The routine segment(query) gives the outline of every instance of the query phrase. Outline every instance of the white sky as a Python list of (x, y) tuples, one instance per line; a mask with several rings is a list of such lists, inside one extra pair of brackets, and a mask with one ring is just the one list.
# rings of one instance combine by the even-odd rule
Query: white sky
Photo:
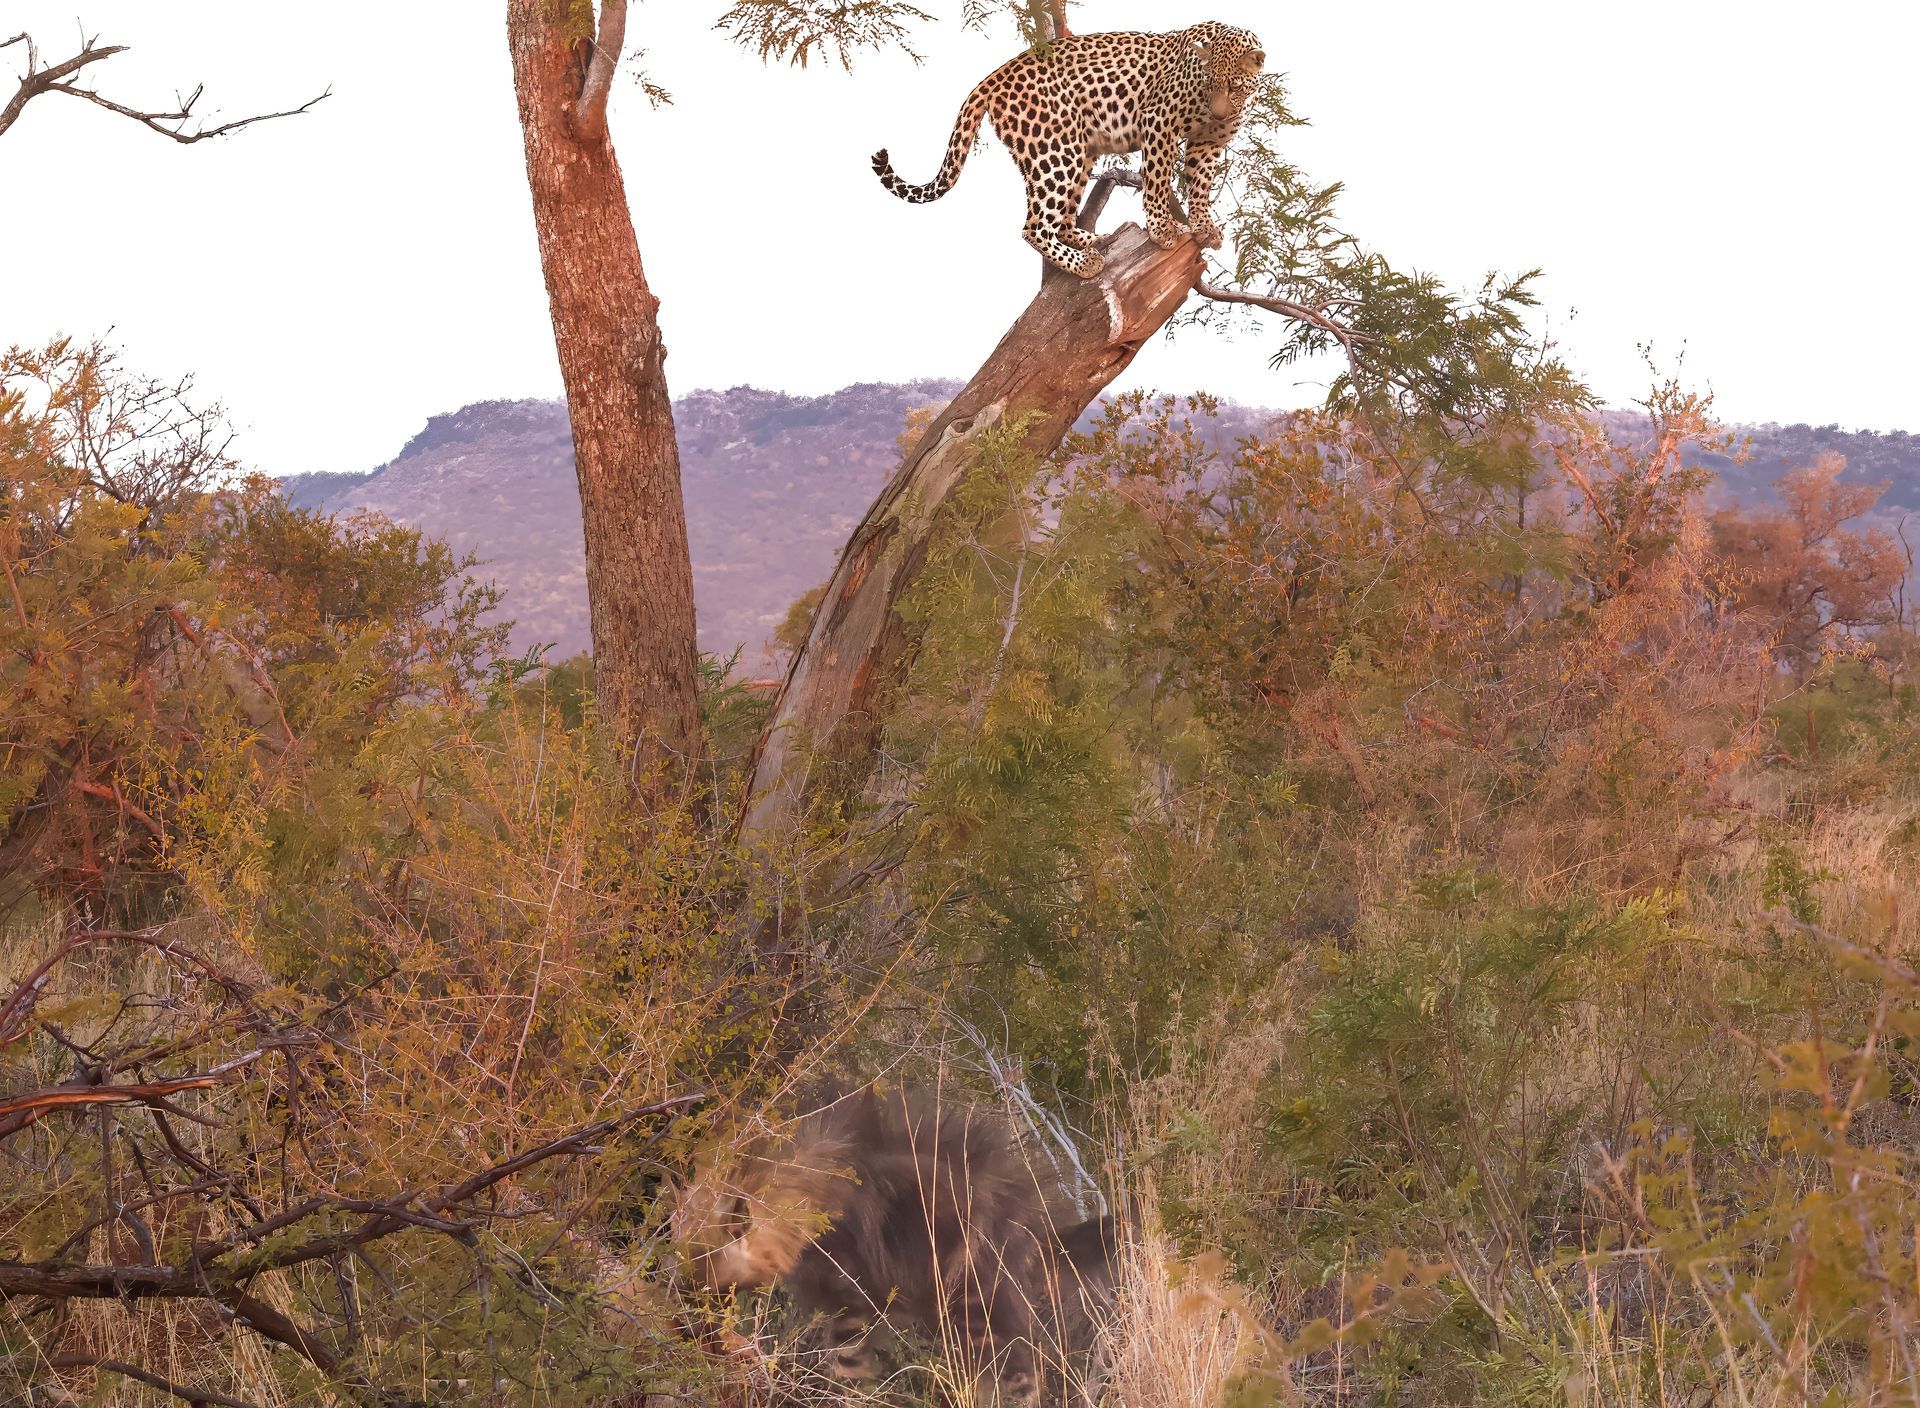
[[(1635, 344), (1651, 340), (1664, 364), (1684, 345), (1687, 375), (1715, 388), (1724, 417), (1920, 430), (1920, 280), (1914, 276), (1920, 126), (1912, 65), (1920, 47), (1920, 5), (1911, 0), (1613, 0), (1605, 5), (1512, 0), (1086, 0), (1075, 27), (1168, 29), (1212, 17), (1256, 28), (1310, 126), (1289, 140), (1311, 177), (1345, 181), (1344, 222), (1396, 262), (1460, 280), (1542, 264), (1545, 300), (1568, 355), (1610, 401), (1631, 399), (1647, 381)], [(268, 472), (367, 468), (388, 458), (429, 414), (482, 398), (557, 394), (559, 386), (521, 165), (499, 0), (0, 0), (0, 36), (30, 28), (50, 56), (69, 53), (77, 15), (106, 40), (135, 48), (95, 69), (101, 88), (124, 101), (156, 103), (199, 80), (224, 116), (290, 105), (331, 84), (335, 95), (309, 115), (187, 148), (60, 95), (39, 98), (0, 143), (0, 342), (110, 333), (142, 370), (194, 373), (243, 428), (242, 456)], [(866, 158), (884, 144), (909, 180), (931, 176), (961, 98), (1014, 42), (961, 34), (950, 20), (922, 34), (926, 65), (880, 56), (854, 73), (767, 71), (708, 30), (723, 0), (643, 0), (628, 37), (678, 103), (656, 114), (628, 82), (616, 86), (615, 130), (649, 277), (661, 299), (673, 390), (744, 383), (811, 394), (856, 381), (970, 373), (1034, 289), (1037, 259), (1020, 240), (1021, 189), (1003, 150), (983, 148), (945, 201), (913, 208), (883, 193)], [(1125, 381), (1279, 406), (1317, 400), (1319, 389), (1267, 368), (1263, 344), (1194, 331), (1147, 348)], [(0, 52), (0, 93), (11, 94), (19, 49)]]

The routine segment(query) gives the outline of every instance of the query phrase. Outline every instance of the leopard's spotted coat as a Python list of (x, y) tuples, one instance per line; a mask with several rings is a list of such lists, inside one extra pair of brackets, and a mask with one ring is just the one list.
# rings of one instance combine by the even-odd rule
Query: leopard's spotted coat
[[(1256, 35), (1213, 21), (1167, 34), (1123, 32), (1076, 35), (1023, 54), (997, 69), (974, 89), (960, 111), (938, 176), (924, 186), (907, 183), (895, 173), (884, 148), (871, 161), (887, 190), (912, 203), (936, 200), (953, 187), (987, 117), (1022, 172), (1027, 192), (1026, 240), (1057, 266), (1082, 277), (1095, 277), (1104, 263), (1091, 234), (1074, 223), (1097, 157), (1136, 151), (1144, 152), (1144, 196), (1150, 238), (1165, 249), (1189, 232), (1205, 247), (1218, 248), (1222, 235), (1209, 209), (1217, 161), (1237, 130), (1265, 58)], [(1189, 228), (1177, 223), (1172, 184), (1183, 146)]]

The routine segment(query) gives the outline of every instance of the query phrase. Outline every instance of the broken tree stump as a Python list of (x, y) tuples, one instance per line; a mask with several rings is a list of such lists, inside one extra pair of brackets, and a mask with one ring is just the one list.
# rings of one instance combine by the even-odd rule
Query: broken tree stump
[[(827, 787), (847, 796), (858, 788), (879, 737), (881, 694), (896, 677), (910, 642), (894, 607), (922, 566), (931, 528), (973, 462), (980, 438), (996, 426), (1027, 417), (1021, 446), (1041, 458), (1054, 452), (1080, 416), (1185, 302), (1203, 270), (1200, 249), (1190, 237), (1163, 251), (1136, 225), (1125, 225), (1104, 243), (1105, 266), (1100, 276), (1086, 281), (1047, 266), (1041, 288), (978, 371), (928, 429), (854, 531), (831, 577), (803, 647), (795, 656), (757, 746), (738, 830), (750, 840), (787, 834)], [(1097, 188), (1080, 223), (1089, 228), (1113, 183), (1126, 183), (1128, 173), (1114, 173)]]

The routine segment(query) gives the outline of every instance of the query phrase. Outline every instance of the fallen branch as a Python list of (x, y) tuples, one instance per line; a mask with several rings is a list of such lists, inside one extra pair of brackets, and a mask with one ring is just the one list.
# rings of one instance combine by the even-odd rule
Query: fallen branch
[(308, 1034), (295, 1034), (262, 1045), (205, 1071), (149, 1082), (108, 1084), (83, 1080), (0, 1097), (0, 1139), (12, 1134), (57, 1109), (126, 1104), (145, 1104), (205, 1125), (214, 1123), (167, 1104), (168, 1097), (232, 1082), (241, 1071), (271, 1052), (313, 1042), (318, 1039)]
[[(1103, 273), (1087, 281), (1048, 267), (1039, 292), (972, 379), (928, 428), (854, 532), (830, 579), (803, 648), (797, 652), (756, 748), (747, 801), (736, 824), (742, 833), (769, 839), (788, 833), (826, 787), (848, 796), (857, 791), (879, 738), (883, 693), (894, 683), (910, 642), (894, 607), (919, 573), (938, 512), (962, 483), (983, 436), (1001, 425), (1021, 424), (1020, 448), (1040, 458), (1053, 454), (1075, 421), (1185, 302), (1202, 270), (1200, 251), (1190, 238), (1160, 250), (1138, 226), (1127, 225), (1107, 240)], [(1081, 219), (1085, 225), (1098, 215), (1114, 185), (1127, 184), (1130, 172), (1100, 172)], [(823, 750), (845, 767), (813, 767), (813, 755)]]
[(251, 1403), (202, 1388), (192, 1388), (175, 1383), (154, 1372), (120, 1360), (98, 1356), (64, 1353), (51, 1356), (47, 1362), (53, 1369), (89, 1369), (128, 1378), (195, 1405), (210, 1405), (214, 1408), (255, 1408)]
[[(24, 1112), (40, 1112), (55, 1108), (107, 1104), (152, 1103), (173, 1095), (214, 1086), (222, 1082), (220, 1077), (207, 1072), (193, 1075), (137, 1084), (101, 1085), (77, 1082), (0, 1098), (0, 1116), (12, 1116)], [(6, 1122), (0, 1120), (0, 1133), (11, 1132)], [(253, 1059), (264, 1053), (257, 1051), (249, 1054)]]
[[(699, 1092), (640, 1107), (581, 1128), (514, 1155), (429, 1195), (410, 1190), (380, 1201), (329, 1195), (314, 1196), (215, 1243), (199, 1245), (181, 1265), (120, 1266), (59, 1262), (0, 1262), (0, 1301), (22, 1295), (56, 1299), (212, 1297), (240, 1313), (238, 1284), (264, 1272), (284, 1270), (357, 1249), (412, 1226), (464, 1238), (492, 1214), (463, 1214), (463, 1205), (488, 1188), (552, 1158), (599, 1153), (602, 1142), (651, 1117), (679, 1113), (710, 1098)], [(242, 1250), (315, 1215), (341, 1211), (366, 1214), (359, 1224), (344, 1232), (247, 1254)]]

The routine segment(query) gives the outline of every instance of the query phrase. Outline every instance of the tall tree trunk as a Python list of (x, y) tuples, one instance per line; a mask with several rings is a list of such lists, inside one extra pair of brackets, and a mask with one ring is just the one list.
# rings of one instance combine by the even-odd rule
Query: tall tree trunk
[(678, 455), (657, 316), (658, 301), (648, 287), (613, 145), (605, 124), (606, 80), (617, 57), (625, 0), (603, 0), (600, 39), (578, 29), (577, 8), (550, 0), (508, 0), (508, 32), (534, 215), (572, 429), (582, 510), (596, 698), (603, 720), (642, 778), (670, 757), (691, 757), (699, 741), (694, 601)]
[[(1048, 267), (1040, 291), (980, 369), (928, 429), (854, 533), (844, 550), (759, 741), (740, 828), (748, 836), (773, 837), (790, 830), (816, 798), (853, 795), (864, 777), (880, 733), (885, 689), (895, 681), (910, 643), (894, 606), (919, 573), (937, 511), (960, 485), (982, 435), (1000, 422), (1030, 416), (1021, 444), (1036, 456), (1052, 454), (1076, 420), (1181, 306), (1202, 272), (1201, 253), (1189, 238), (1163, 252), (1132, 224), (1111, 238), (1102, 275), (1086, 281)], [(1081, 220), (1088, 228), (1106, 196), (1102, 185)]]

